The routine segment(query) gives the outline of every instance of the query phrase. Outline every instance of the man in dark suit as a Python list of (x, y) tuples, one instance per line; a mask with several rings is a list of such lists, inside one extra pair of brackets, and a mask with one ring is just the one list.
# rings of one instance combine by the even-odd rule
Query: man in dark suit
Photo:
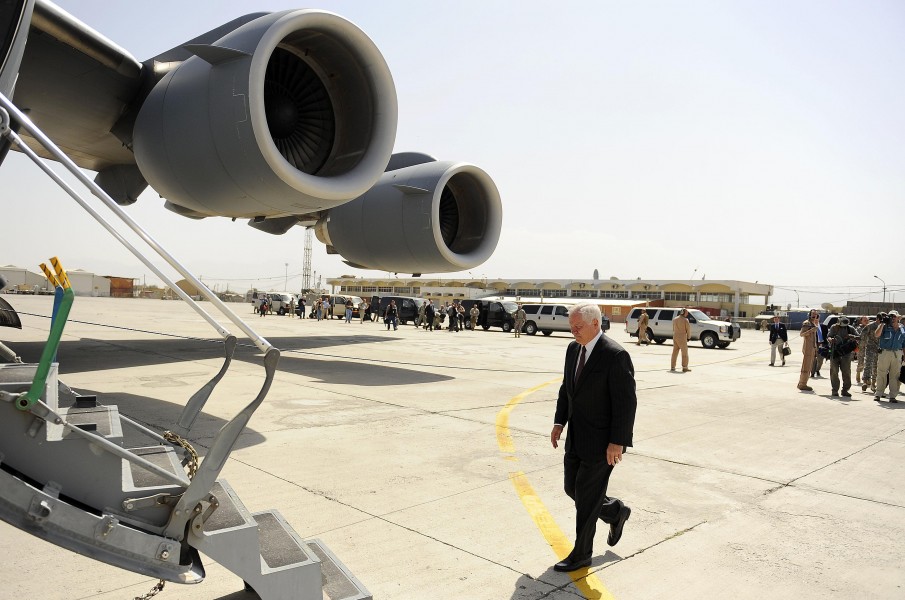
[(782, 348), (788, 340), (788, 335), (786, 326), (780, 322), (780, 317), (774, 314), (773, 322), (770, 326), (769, 333), (769, 342), (771, 346), (770, 362), (770, 366), (774, 366), (776, 354), (778, 349), (782, 362), (782, 366), (785, 366), (785, 356), (782, 352)]
[(566, 354), (563, 383), (559, 392), (551, 438), (552, 445), (556, 449), (564, 427), (569, 426), (564, 459), (564, 485), (566, 493), (574, 500), (576, 509), (576, 539), (573, 551), (553, 568), (557, 571), (573, 571), (590, 565), (597, 518), (610, 525), (608, 543), (611, 547), (618, 542), (632, 510), (618, 499), (607, 496), (607, 485), (612, 469), (621, 462), (626, 447), (631, 446), (636, 404), (634, 372), (631, 358), (622, 347), (603, 334), (600, 328), (601, 312), (595, 304), (581, 304), (571, 308), (569, 315), (571, 330), (576, 341), (570, 344)]

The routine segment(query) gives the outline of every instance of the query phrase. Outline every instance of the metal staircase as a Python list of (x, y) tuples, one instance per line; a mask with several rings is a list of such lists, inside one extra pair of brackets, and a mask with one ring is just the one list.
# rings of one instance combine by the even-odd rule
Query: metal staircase
[[(255, 333), (126, 216), (116, 213), (179, 272), (195, 283), (264, 353), (264, 382), (256, 397), (220, 430), (200, 464), (188, 441), (194, 421), (229, 366), (237, 339), (185, 295), (184, 299), (225, 337), (226, 360), (218, 373), (186, 402), (183, 412), (168, 432), (157, 433), (121, 414), (115, 405), (105, 406), (93, 396), (83, 396), (58, 380), (58, 365), (53, 362), (73, 297), (64, 270), (55, 260), (56, 278), (45, 267), (45, 273), (59, 292), (48, 341), (39, 364), (0, 364), (0, 519), (48, 541), (84, 555), (138, 573), (177, 583), (200, 583), (205, 575), (199, 551), (241, 577), (262, 599), (365, 600), (372, 596), (319, 539), (303, 540), (275, 509), (251, 514), (228, 483), (218, 477), (245, 426), (270, 389), (280, 352)], [(92, 183), (21, 113), (0, 94), (0, 135), (7, 137), (47, 171), (46, 167), (11, 129), (9, 115), (62, 162), (105, 203), (116, 204)], [(140, 434), (141, 444), (129, 447), (123, 432), (128, 428)], [(85, 207), (85, 203), (55, 175), (50, 176)], [(176, 293), (182, 292), (168, 277), (151, 267)], [(114, 233), (138, 257), (150, 264), (133, 246)], [(114, 230), (97, 213), (85, 208), (110, 231)]]

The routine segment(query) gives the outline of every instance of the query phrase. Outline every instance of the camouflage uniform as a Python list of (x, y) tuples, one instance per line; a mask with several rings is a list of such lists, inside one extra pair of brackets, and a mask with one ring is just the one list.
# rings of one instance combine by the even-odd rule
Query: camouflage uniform
[(514, 316), (514, 337), (520, 337), (520, 334), (525, 325), (526, 319), (526, 313), (520, 304), (519, 307)]
[(869, 385), (872, 391), (876, 391), (876, 376), (879, 341), (875, 334), (878, 326), (878, 322), (874, 322), (862, 328), (860, 340), (861, 348), (859, 354), (864, 354), (864, 367), (861, 377), (862, 391), (866, 391)]

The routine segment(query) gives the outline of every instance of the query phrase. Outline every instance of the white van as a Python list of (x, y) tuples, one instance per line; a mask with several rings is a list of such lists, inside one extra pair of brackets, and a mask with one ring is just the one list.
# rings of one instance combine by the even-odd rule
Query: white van
[[(526, 314), (526, 322), (524, 328), (524, 332), (530, 335), (534, 335), (539, 331), (548, 337), (554, 331), (571, 332), (569, 321), (569, 306), (560, 304), (533, 304), (526, 303), (521, 305)], [(601, 315), (601, 330), (606, 332), (610, 327), (610, 323), (606, 315)]]
[[(700, 340), (703, 347), (710, 349), (718, 347), (725, 348), (740, 337), (741, 330), (739, 325), (723, 321), (716, 321), (702, 311), (695, 309), (688, 309), (688, 319), (691, 326), (692, 340)], [(672, 321), (678, 314), (681, 308), (669, 307), (634, 307), (626, 319), (626, 332), (633, 337), (638, 337), (638, 319), (642, 310), (646, 311), (649, 317), (648, 330), (647, 334), (649, 339), (659, 344), (673, 338), (673, 328)]]
[(289, 292), (258, 292), (258, 298), (253, 300), (255, 312), (259, 310), (262, 299), (265, 297), (269, 298), (271, 305), (271, 311), (280, 315), (284, 315), (289, 312), (290, 302), (294, 296)]

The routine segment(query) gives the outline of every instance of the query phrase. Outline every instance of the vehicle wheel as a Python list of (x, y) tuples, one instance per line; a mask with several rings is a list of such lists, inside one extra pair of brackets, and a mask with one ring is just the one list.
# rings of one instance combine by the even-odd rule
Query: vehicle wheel
[(550, 336), (552, 333), (552, 331), (550, 330), (545, 330), (541, 333), (545, 336)]
[(278, 314), (279, 316), (283, 316), (285, 315), (287, 311), (282, 307), (278, 309)]
[(400, 320), (400, 324), (402, 325), (406, 325), (407, 323), (407, 321), (405, 320)]
[(507, 333), (511, 331), (512, 330), (512, 326), (509, 322), (504, 322), (502, 326), (502, 330)]
[(666, 338), (660, 337), (654, 339), (654, 342), (659, 345), (663, 344), (666, 340)]
[(730, 342), (718, 342), (717, 346), (722, 349), (727, 348), (730, 344)]
[(718, 340), (716, 335), (712, 332), (708, 331), (703, 333), (701, 337), (701, 342), (703, 347), (709, 349), (714, 349), (717, 345)]
[(535, 335), (537, 332), (537, 327), (535, 323), (531, 321), (530, 321), (526, 324), (525, 329), (525, 333), (529, 335)]
[(490, 326), (486, 325), (483, 325), (482, 328), (486, 331), (490, 329)]

